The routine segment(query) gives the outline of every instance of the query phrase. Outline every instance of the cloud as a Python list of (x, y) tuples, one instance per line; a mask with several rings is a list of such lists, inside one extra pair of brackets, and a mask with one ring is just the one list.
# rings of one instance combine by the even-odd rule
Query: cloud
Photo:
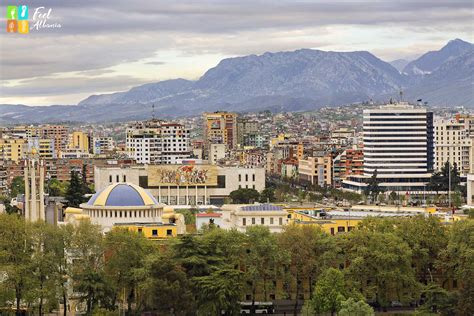
[[(193, 58), (193, 64), (200, 64), (202, 55), (213, 55), (216, 59), (214, 65), (218, 62), (218, 58), (304, 48), (315, 48), (329, 50), (368, 50), (387, 60), (423, 53), (427, 49), (437, 49), (450, 39), (457, 37), (472, 41), (474, 13), (471, 0), (461, 1), (398, 0), (362, 1), (349, 0), (329, 1), (215, 0), (190, 1), (106, 0), (83, 0), (79, 1), (45, 0), (40, 4), (52, 9), (52, 22), (60, 22), (63, 28), (33, 32), (27, 35), (9, 34), (0, 37), (0, 79), (4, 92), (20, 96), (38, 94), (43, 95), (62, 95), (87, 90), (94, 94), (105, 89), (117, 90), (135, 84), (163, 77), (163, 71), (169, 77), (170, 67), (176, 67), (176, 73), (185, 73), (183, 59)], [(174, 56), (163, 57), (163, 52), (177, 52)], [(30, 2), (30, 15), (38, 4)], [(19, 0), (11, 0), (9, 4), (24, 4)], [(156, 71), (156, 75), (147, 69), (146, 64)], [(21, 81), (29, 78), (36, 79), (27, 83)], [(194, 73), (189, 76), (198, 77), (203, 73)], [(68, 78), (63, 82), (57, 76)], [(142, 65), (135, 68), (126, 65)], [(6, 22), (2, 15), (0, 23)], [(87, 82), (97, 83), (96, 87)]]

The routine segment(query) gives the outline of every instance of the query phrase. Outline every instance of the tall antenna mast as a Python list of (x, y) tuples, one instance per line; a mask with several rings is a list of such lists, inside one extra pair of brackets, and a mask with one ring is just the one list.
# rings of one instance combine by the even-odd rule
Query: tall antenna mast
[(156, 105), (152, 104), (152, 120), (155, 120), (155, 106)]

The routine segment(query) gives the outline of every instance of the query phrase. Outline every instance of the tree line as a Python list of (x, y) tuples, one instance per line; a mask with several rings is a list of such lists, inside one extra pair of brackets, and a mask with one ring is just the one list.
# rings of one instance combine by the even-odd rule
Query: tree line
[[(122, 229), (115, 229), (104, 235), (99, 227), (83, 220), (75, 226), (69, 225), (53, 226), (41, 222), (31, 223), (16, 214), (1, 214), (0, 220), (0, 305), (4, 308), (25, 308), (39, 315), (58, 309), (60, 303), (66, 316), (74, 301), (79, 301), (88, 315), (118, 315), (120, 310), (128, 315), (138, 315), (144, 311), (154, 312), (160, 315), (239, 315), (241, 301), (268, 301), (277, 298), (294, 300), (293, 313), (301, 311), (305, 315), (370, 315), (376, 310), (384, 310), (395, 303), (416, 307), (418, 313), (431, 313), (445, 315), (470, 315), (474, 313), (474, 255), (472, 244), (474, 237), (474, 221), (469, 219), (446, 227), (435, 217), (421, 217), (397, 219), (368, 218), (350, 232), (333, 236), (312, 225), (289, 225), (280, 234), (273, 234), (263, 226), (248, 227), (246, 233), (209, 226), (198, 235), (186, 235), (160, 242), (151, 241), (139, 234)], [(305, 299), (304, 306), (298, 299)]]

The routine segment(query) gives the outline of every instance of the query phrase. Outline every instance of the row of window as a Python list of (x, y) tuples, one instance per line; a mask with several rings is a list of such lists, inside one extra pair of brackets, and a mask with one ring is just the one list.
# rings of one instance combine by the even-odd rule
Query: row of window
[[(245, 174), (245, 181), (248, 182), (249, 180), (249, 174)], [(252, 174), (252, 181), (256, 182), (255, 181), (256, 179), (255, 174)], [(242, 174), (239, 174), (239, 182), (243, 181), (242, 180)]]
[(136, 210), (132, 211), (112, 210), (89, 210), (88, 212), (91, 217), (98, 218), (136, 218), (151, 217), (155, 217), (159, 216), (160, 211), (156, 210)]
[[(274, 221), (275, 222), (273, 217), (270, 217), (268, 221), (267, 225), (274, 225)], [(266, 218), (262, 217), (260, 219), (259, 225), (265, 225), (266, 223), (265, 219)], [(242, 218), (242, 226), (246, 226), (247, 224), (247, 218)], [(279, 218), (278, 219), (278, 225), (283, 225), (283, 218), (281, 217)], [(252, 217), (251, 219), (251, 223), (252, 225), (256, 225), (256, 218)]]

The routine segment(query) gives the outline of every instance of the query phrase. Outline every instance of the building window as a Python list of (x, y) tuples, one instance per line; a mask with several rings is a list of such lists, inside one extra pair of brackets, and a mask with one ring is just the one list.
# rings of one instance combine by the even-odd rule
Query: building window
[(126, 182), (126, 175), (123, 175), (123, 182)]
[(255, 174), (253, 174), (252, 177), (252, 181), (255, 181)]
[(274, 223), (274, 218), (272, 218), (274, 217), (270, 218), (270, 225), (273, 225)]
[(167, 231), (167, 236), (172, 236), (172, 231), (173, 230), (169, 229)]
[(255, 225), (256, 221), (255, 222), (255, 218), (252, 218), (252, 225)]
[(248, 179), (248, 174), (246, 174), (245, 176), (245, 180), (247, 183)]
[(158, 236), (158, 230), (157, 229), (153, 229), (152, 232), (152, 236)]
[(333, 227), (329, 229), (331, 230), (330, 231), (331, 235), (334, 235), (335, 233), (335, 231)]
[(109, 183), (112, 183), (112, 175), (109, 175)]
[(142, 232), (142, 228), (138, 228), (138, 233), (141, 234)]
[(341, 226), (339, 226), (338, 229), (338, 233), (343, 232), (345, 232), (345, 227)]
[(265, 222), (264, 218), (261, 218), (261, 225), (264, 225), (265, 223)]
[(116, 175), (116, 182), (120, 182), (119, 177), (119, 175)]
[(245, 226), (246, 226), (246, 218), (243, 218), (242, 221), (242, 225)]
[(279, 224), (280, 226), (283, 225), (283, 218), (280, 217), (279, 220)]
[(239, 183), (241, 180), (241, 174), (239, 174)]

